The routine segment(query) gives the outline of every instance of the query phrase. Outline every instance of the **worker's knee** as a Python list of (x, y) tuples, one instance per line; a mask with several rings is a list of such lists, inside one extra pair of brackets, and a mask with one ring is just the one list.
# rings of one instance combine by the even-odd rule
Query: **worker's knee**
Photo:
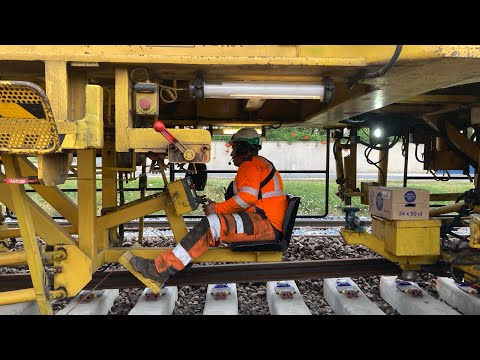
[[(200, 233), (204, 233), (210, 226), (210, 223), (207, 217), (203, 217), (194, 227), (192, 230), (192, 231)], [(211, 216), (210, 214), (209, 216)]]
[(201, 220), (205, 220), (207, 225), (210, 229), (215, 240), (218, 240), (220, 235), (221, 224), (218, 215), (214, 214), (211, 214)]
[(202, 221), (205, 220), (207, 225), (210, 227), (220, 227), (220, 222), (219, 218), (217, 214), (211, 214), (202, 219)]
[(198, 226), (206, 226), (208, 227), (209, 226), (209, 222), (208, 218), (212, 216), (216, 216), (215, 214), (211, 214), (211, 215), (206, 216), (208, 217), (203, 217), (200, 221), (200, 223), (201, 225)]

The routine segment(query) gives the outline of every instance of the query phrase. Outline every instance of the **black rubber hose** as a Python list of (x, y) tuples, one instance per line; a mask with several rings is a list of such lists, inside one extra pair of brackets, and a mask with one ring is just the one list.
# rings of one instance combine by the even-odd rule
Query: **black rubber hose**
[(480, 278), (478, 278), (470, 282), (465, 282), (461, 279), (457, 278), (454, 272), (454, 269), (455, 265), (480, 265), (477, 261), (466, 261), (464, 260), (458, 261), (458, 259), (455, 259), (451, 262), (450, 267), (450, 275), (453, 279), (456, 282), (462, 285), (467, 286), (471, 286), (476, 284), (480, 282)]
[(392, 57), (387, 64), (385, 64), (382, 68), (377, 71), (369, 73), (365, 73), (364, 71), (360, 72), (356, 75), (351, 78), (349, 82), (349, 89), (351, 89), (356, 83), (362, 79), (370, 79), (378, 77), (383, 75), (394, 65), (398, 58), (400, 54), (403, 47), (403, 45), (397, 45), (394, 53)]

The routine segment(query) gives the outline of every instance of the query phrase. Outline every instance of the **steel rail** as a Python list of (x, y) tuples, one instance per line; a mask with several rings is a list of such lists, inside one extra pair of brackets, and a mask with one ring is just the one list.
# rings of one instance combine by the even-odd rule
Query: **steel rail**
[[(384, 258), (365, 258), (359, 259), (308, 260), (304, 261), (289, 261), (269, 263), (250, 263), (219, 265), (195, 265), (178, 273), (167, 281), (166, 285), (172, 286), (199, 285), (214, 283), (260, 282), (286, 280), (300, 280), (319, 279), (335, 277), (352, 277), (382, 275), (397, 275), (401, 273), (401, 269), (395, 264)], [(107, 270), (95, 272), (91, 281), (86, 285), (85, 289), (113, 289), (142, 288), (146, 287), (136, 277), (127, 270)], [(8, 291), (32, 287), (31, 277), (27, 274), (9, 274), (0, 276), (0, 291)]]
[[(296, 228), (306, 227), (319, 228), (328, 228), (345, 226), (346, 224), (344, 220), (296, 220), (294, 226)], [(146, 220), (144, 223), (144, 228), (148, 227), (152, 228), (163, 229), (169, 229), (170, 227), (168, 220)], [(135, 220), (124, 224), (124, 230), (138, 230), (138, 222), (139, 221)], [(200, 219), (198, 220), (186, 220), (185, 222), (187, 227), (193, 227)], [(7, 223), (10, 228), (18, 228), (18, 224), (17, 221), (11, 221)], [(57, 221), (57, 225), (64, 226), (70, 225), (68, 221)], [(371, 220), (367, 220), (363, 222), (365, 226), (371, 226)]]

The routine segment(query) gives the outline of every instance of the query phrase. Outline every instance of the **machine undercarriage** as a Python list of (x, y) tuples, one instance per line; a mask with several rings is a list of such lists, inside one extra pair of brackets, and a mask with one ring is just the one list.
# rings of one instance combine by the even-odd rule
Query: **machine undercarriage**
[[(0, 305), (37, 300), (41, 314), (52, 314), (51, 300), (77, 295), (92, 279), (94, 273), (109, 263), (120, 263), (127, 252), (152, 259), (166, 249), (141, 246), (141, 229), (138, 246), (129, 249), (120, 245), (122, 224), (164, 210), (177, 243), (188, 232), (183, 216), (198, 208), (204, 199), (196, 193), (206, 182), (205, 165), (212, 161), (212, 136), (245, 126), (260, 128), (283, 126), (328, 129), (336, 166), (337, 195), (345, 205), (346, 225), (341, 232), (347, 244), (363, 244), (400, 267), (405, 280), (415, 280), (417, 271), (445, 271), (458, 282), (474, 287), (480, 282), (480, 197), (478, 181), (479, 150), (477, 137), (480, 121), (480, 46), (455, 45), (307, 46), (88, 46), (0, 46), (0, 201), (3, 205), (0, 229), (0, 266), (28, 266), (33, 287), (0, 292)], [(369, 187), (387, 187), (389, 152), (400, 143), (405, 164), (404, 188), (408, 185), (408, 161), (421, 161), (426, 174), (447, 181), (454, 170), (471, 180), (471, 188), (462, 193), (431, 194), (428, 200), (449, 202), (441, 206), (431, 207), (422, 219), (398, 220), (372, 216), (372, 230), (367, 230), (355, 215), (352, 200), (359, 197), (362, 204), (369, 204)], [(281, 262), (282, 251), (235, 252), (221, 247), (211, 249), (195, 262)], [(137, 167), (141, 167), (139, 199), (125, 203), (118, 197), (124, 180), (136, 176)], [(378, 170), (377, 181), (358, 183), (357, 178), (357, 158), (365, 155)], [(25, 192), (26, 185), (31, 187), (70, 224), (63, 227)], [(147, 158), (151, 169), (162, 176), (164, 188), (146, 196)], [(73, 201), (58, 187), (68, 179), (76, 179), (77, 201)], [(189, 175), (182, 179), (168, 178), (166, 171), (177, 165)], [(6, 212), (14, 212), (19, 227), (12, 230), (4, 220)], [(24, 248), (20, 251), (11, 251), (11, 241), (22, 238)], [(458, 235), (454, 230), (460, 227), (469, 227), (470, 235)], [(359, 143), (368, 149), (363, 154), (357, 152)], [(378, 152), (378, 161), (372, 161), (371, 151)], [(409, 144), (416, 145), (414, 154), (408, 152)], [(101, 195), (101, 208), (96, 207)]]

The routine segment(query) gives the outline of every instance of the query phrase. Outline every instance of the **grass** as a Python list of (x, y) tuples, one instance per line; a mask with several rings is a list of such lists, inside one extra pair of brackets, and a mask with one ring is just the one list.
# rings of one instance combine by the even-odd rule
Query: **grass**
[[(298, 213), (300, 215), (315, 215), (324, 214), (325, 210), (325, 180), (321, 179), (284, 179), (284, 187), (286, 193), (295, 194), (301, 198), (301, 202)], [(474, 187), (472, 183), (462, 180), (453, 180), (446, 182), (425, 180), (423, 181), (412, 181), (408, 183), (408, 187), (422, 189), (430, 190), (430, 193), (461, 193)], [(216, 201), (223, 201), (224, 186), (226, 188), (231, 180), (226, 178), (209, 178), (204, 191), (197, 193), (200, 195), (205, 195), (209, 198)], [(335, 194), (338, 190), (335, 180), (331, 180), (329, 190), (329, 215), (343, 215), (342, 208), (343, 205), (340, 200)], [(45, 200), (35, 193), (29, 193), (36, 203), (50, 215), (55, 216), (59, 215)], [(353, 198), (352, 205), (361, 208), (357, 215), (368, 216), (368, 206), (360, 204), (360, 198)], [(162, 177), (150, 177), (148, 181), (148, 187), (164, 187)], [(138, 199), (140, 197), (139, 192), (125, 192), (125, 203)], [(65, 184), (59, 186), (63, 189), (72, 189), (76, 188), (76, 181), (67, 180)], [(124, 188), (133, 188), (138, 187), (138, 180), (132, 180), (124, 184)], [(101, 192), (97, 192), (97, 214), (100, 215), (101, 203)], [(402, 186), (402, 180), (393, 180), (389, 182), (389, 186)], [(77, 193), (70, 192), (66, 194), (76, 203), (77, 201)], [(203, 215), (203, 211), (199, 208), (190, 214), (194, 215)], [(97, 188), (101, 188), (101, 180), (97, 180)], [(155, 192), (147, 191), (146, 196)], [(441, 202), (435, 202), (435, 204), (444, 204)], [(165, 214), (161, 211), (156, 214)]]

